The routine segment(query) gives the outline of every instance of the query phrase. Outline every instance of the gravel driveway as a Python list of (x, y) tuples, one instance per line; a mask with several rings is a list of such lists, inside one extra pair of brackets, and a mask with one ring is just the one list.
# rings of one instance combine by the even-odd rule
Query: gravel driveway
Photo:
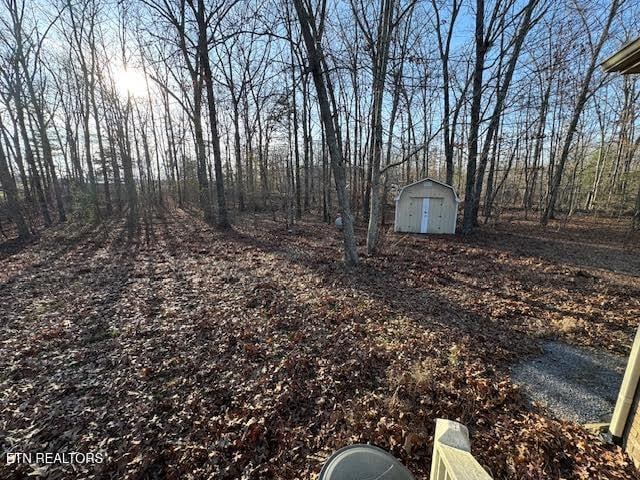
[(611, 418), (626, 365), (625, 357), (583, 348), (579, 348), (558, 342), (548, 342), (543, 345), (544, 352), (541, 356), (531, 359), (514, 367), (511, 373), (513, 381), (521, 385), (530, 399), (545, 404), (556, 417), (582, 423), (608, 422)]

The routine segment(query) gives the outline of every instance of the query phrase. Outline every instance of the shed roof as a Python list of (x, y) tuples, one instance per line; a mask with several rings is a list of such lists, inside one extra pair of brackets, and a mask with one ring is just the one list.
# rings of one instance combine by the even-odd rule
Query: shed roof
[(640, 37), (629, 43), (616, 53), (610, 57), (601, 64), (603, 68), (606, 72), (619, 72), (623, 74), (636, 74), (640, 73)]
[(431, 177), (427, 177), (407, 185), (401, 188), (396, 199), (397, 200), (400, 198), (406, 188), (428, 181), (441, 185), (449, 189), (453, 192), (456, 202), (461, 203), (454, 188), (450, 185), (432, 178)]

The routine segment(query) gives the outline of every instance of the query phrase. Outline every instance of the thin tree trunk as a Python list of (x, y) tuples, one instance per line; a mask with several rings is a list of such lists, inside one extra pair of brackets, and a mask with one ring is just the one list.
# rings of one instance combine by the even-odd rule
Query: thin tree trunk
[(2, 143), (0, 140), (0, 183), (6, 197), (9, 216), (15, 224), (17, 229), (19, 240), (27, 240), (31, 235), (19, 201), (17, 187), (14, 178), (10, 172)]
[(217, 224), (219, 228), (228, 228), (230, 225), (227, 212), (220, 145), (220, 140), (217, 117), (213, 84), (213, 78), (209, 58), (207, 24), (206, 25), (204, 0), (198, 0), (197, 16), (198, 32), (198, 50), (203, 70), (206, 89), (210, 128), (211, 130), (211, 139), (213, 150), (216, 190), (218, 211), (217, 220)]
[(355, 265), (359, 262), (354, 231), (353, 219), (346, 187), (346, 179), (344, 163), (332, 112), (328, 93), (331, 89), (331, 83), (327, 72), (322, 72), (323, 54), (320, 40), (316, 29), (314, 17), (306, 9), (301, 0), (294, 0), (294, 4), (298, 17), (308, 56), (309, 65), (316, 89), (321, 115), (321, 119), (326, 132), (326, 140), (335, 181), (336, 191), (342, 214), (343, 222), (343, 237), (345, 261), (346, 265)]
[(608, 37), (610, 27), (617, 12), (619, 4), (619, 0), (612, 0), (611, 6), (609, 12), (605, 25), (599, 39), (592, 52), (591, 60), (580, 88), (572, 114), (563, 145), (560, 157), (552, 177), (550, 193), (548, 201), (541, 218), (541, 225), (546, 226), (555, 208), (559, 192), (565, 165), (569, 155), (573, 137), (576, 131), (578, 123), (588, 97), (591, 81), (596, 68), (600, 52), (605, 41)]

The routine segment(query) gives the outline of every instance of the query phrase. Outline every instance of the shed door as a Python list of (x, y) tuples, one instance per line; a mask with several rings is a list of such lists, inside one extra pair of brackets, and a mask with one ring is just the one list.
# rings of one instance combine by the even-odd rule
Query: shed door
[(430, 198), (422, 198), (421, 224), (420, 225), (420, 233), (428, 233), (429, 217)]
[(431, 198), (430, 207), (430, 220), (429, 233), (442, 233), (443, 229), (443, 210), (444, 198)]

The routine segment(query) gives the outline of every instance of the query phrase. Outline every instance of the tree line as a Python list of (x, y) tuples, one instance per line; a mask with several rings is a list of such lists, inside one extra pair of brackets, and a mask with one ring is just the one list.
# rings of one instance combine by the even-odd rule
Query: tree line
[(130, 2), (87, 0), (0, 0), (0, 136), (1, 232), (14, 230), (21, 240), (73, 213), (96, 221), (120, 213), (133, 222), (141, 208), (171, 204), (197, 206), (208, 223), (227, 229), (242, 211), (280, 211), (289, 226), (307, 212), (317, 212), (325, 221), (342, 212), (346, 263), (358, 263), (353, 225), (367, 225), (367, 254), (376, 254), (385, 211), (399, 186), (430, 176), (454, 186), (464, 196), (461, 230), (466, 233), (509, 208), (518, 208), (544, 225), (552, 218), (581, 211), (609, 215), (632, 215), (634, 228), (640, 227), (640, 187), (637, 78), (603, 74), (599, 63), (632, 37), (640, 6), (627, 0), (254, 0), (135, 0)]

